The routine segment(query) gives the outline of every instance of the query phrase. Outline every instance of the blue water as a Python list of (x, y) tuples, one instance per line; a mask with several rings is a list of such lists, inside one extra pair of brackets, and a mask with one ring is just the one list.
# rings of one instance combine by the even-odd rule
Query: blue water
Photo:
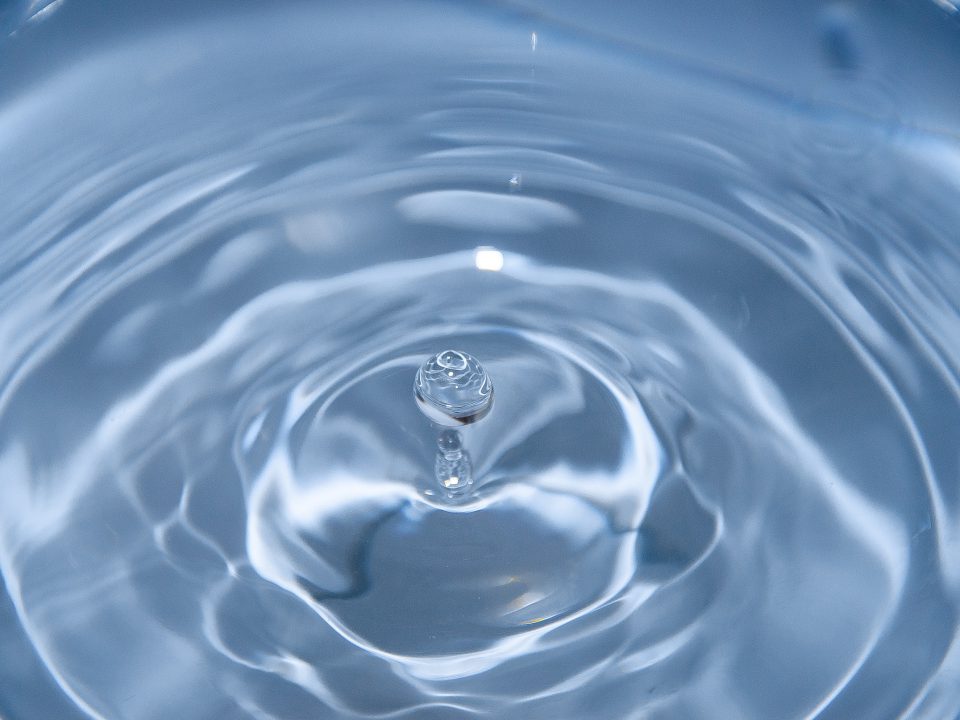
[[(960, 713), (960, 22), (954, 2), (706, 3), (443, 2), (367, 3), (25, 0), (0, 6), (0, 719), (279, 720), (506, 720), (956, 720)], [(415, 396), (418, 369), (444, 350), (461, 352), (490, 390), (445, 428), (420, 410), (460, 408), (463, 386)]]

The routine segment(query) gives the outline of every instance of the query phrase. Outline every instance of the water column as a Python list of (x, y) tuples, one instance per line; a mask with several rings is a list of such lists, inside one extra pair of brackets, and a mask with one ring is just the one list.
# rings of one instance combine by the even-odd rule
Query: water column
[(462, 351), (444, 350), (426, 361), (417, 371), (414, 384), (414, 394), (420, 409), (438, 427), (437, 452), (435, 463), (435, 478), (442, 491), (451, 498), (464, 495), (473, 484), (473, 470), (469, 453), (464, 449), (461, 434), (453, 428), (479, 421), (490, 411), (493, 398), (493, 385), (487, 373), (476, 358)]

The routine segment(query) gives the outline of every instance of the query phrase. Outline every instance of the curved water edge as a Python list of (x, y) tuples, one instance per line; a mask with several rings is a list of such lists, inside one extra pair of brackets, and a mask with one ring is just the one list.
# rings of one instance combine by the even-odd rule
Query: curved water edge
[[(37, 655), (36, 699), (0, 698), (11, 718), (38, 712), (46, 672), (80, 717), (545, 718), (717, 718), (949, 717), (960, 711), (956, 652), (960, 452), (960, 259), (956, 239), (959, 145), (935, 102), (924, 113), (890, 98), (915, 91), (873, 62), (884, 27), (864, 11), (832, 5), (817, 17), (811, 95), (776, 88), (774, 81), (625, 39), (604, 11), (576, 26), (563, 10), (537, 15), (521, 9), (423, 7), (416, 19), (385, 9), (397, 26), (388, 36), (343, 7), (287, 6), (183, 20), (98, 51), (0, 95), (0, 153), (9, 183), (0, 197), (0, 375), (0, 569), (25, 640)], [(476, 357), (497, 389), (485, 417), (456, 429), (473, 476), (459, 494), (437, 485), (438, 434), (410, 392), (418, 367), (448, 348)], [(68, 1), (19, 31), (9, 57), (43, 47), (44, 33), (92, 11)], [(251, 48), (267, 27), (278, 40)]]

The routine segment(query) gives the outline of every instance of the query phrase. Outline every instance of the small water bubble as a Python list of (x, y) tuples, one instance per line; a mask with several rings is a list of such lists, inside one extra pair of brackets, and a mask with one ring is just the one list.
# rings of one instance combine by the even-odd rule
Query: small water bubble
[(488, 412), (493, 398), (493, 385), (485, 370), (473, 356), (457, 350), (445, 350), (427, 360), (418, 370), (414, 384), (415, 397), (421, 410), (432, 420), (443, 425), (463, 425), (478, 420)]
[(522, 176), (519, 174), (513, 174), (509, 180), (508, 183), (509, 190), (512, 192), (516, 192), (520, 190), (522, 186)]

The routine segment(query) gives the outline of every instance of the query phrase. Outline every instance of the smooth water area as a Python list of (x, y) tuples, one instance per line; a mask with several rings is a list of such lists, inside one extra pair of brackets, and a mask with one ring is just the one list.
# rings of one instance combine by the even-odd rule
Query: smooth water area
[(956, 720), (960, 709), (960, 20), (951, 2), (697, 3), (589, 6), (568, 2), (214, 3), (10, 2), (0, 12), (0, 719), (23, 719), (736, 720), (863, 719)]

